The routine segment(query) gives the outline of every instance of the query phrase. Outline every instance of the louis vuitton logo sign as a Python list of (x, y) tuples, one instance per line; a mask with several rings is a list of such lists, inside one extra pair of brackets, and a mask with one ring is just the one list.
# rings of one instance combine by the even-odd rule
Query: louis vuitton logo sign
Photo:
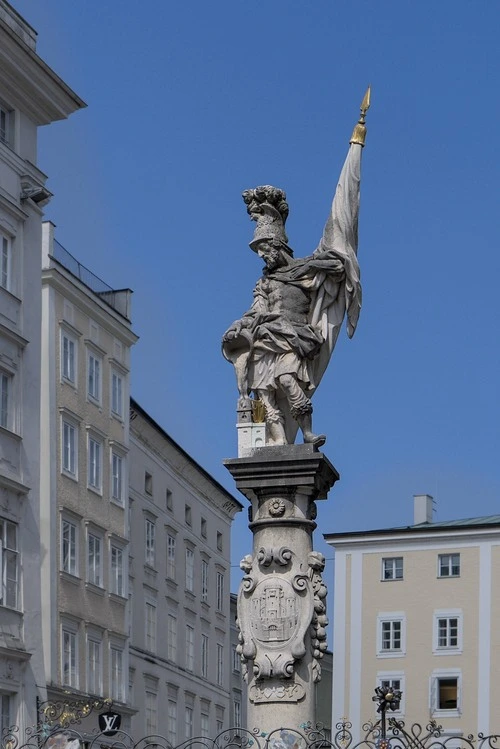
[(104, 735), (108, 736), (112, 736), (116, 734), (120, 727), (121, 723), (121, 714), (109, 711), (98, 715), (98, 721), (100, 730)]

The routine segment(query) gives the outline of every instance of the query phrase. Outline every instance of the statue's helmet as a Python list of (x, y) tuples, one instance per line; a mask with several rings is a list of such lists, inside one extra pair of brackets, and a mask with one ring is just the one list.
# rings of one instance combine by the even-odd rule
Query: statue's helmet
[(247, 206), (247, 212), (256, 223), (253, 238), (249, 245), (252, 250), (257, 252), (260, 243), (265, 241), (280, 247), (289, 254), (294, 255), (288, 244), (288, 238), (285, 231), (285, 224), (288, 214), (288, 205), (286, 201), (286, 195), (284, 191), (269, 185), (265, 185), (243, 192), (243, 199)]

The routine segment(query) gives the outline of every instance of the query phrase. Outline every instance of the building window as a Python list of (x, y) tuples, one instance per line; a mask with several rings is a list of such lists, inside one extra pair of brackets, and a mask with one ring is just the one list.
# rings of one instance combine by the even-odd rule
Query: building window
[(221, 686), (224, 685), (224, 648), (222, 644), (217, 644), (217, 659), (216, 680), (217, 684)]
[(173, 495), (171, 490), (167, 488), (166, 491), (166, 508), (169, 512), (173, 512)]
[(194, 592), (194, 552), (191, 548), (186, 548), (185, 553), (185, 586), (187, 591)]
[(209, 564), (206, 560), (202, 560), (201, 565), (201, 599), (204, 603), (208, 601), (208, 592), (209, 570)]
[(188, 625), (186, 627), (186, 668), (189, 672), (194, 670), (194, 628)]
[(10, 424), (10, 394), (12, 377), (4, 372), (0, 372), (0, 426), (9, 430)]
[(193, 708), (189, 706), (185, 706), (185, 738), (187, 739), (192, 738), (193, 734)]
[(102, 587), (102, 540), (99, 536), (89, 533), (88, 538), (88, 582), (97, 586)]
[(391, 558), (382, 558), (382, 581), (393, 580), (403, 580), (403, 557), (393, 557)]
[(208, 679), (209, 648), (209, 638), (207, 634), (202, 634), (201, 639), (201, 676)]
[(169, 742), (171, 746), (176, 746), (177, 740), (177, 703), (173, 700), (168, 700), (167, 711), (167, 737)]
[(144, 490), (147, 495), (152, 496), (153, 494), (153, 475), (146, 471), (145, 473), (144, 484)]
[(124, 558), (123, 549), (117, 546), (111, 545), (110, 550), (110, 589), (111, 593), (124, 597), (125, 596), (124, 579)]
[(456, 553), (457, 554), (440, 554), (438, 557), (438, 577), (456, 577), (460, 576), (460, 554)]
[(77, 359), (77, 349), (75, 340), (64, 331), (61, 331), (61, 375), (62, 379), (74, 384), (76, 383)]
[(442, 713), (451, 716), (459, 716), (461, 707), (461, 675), (459, 671), (455, 670), (450, 670), (433, 674), (431, 678), (431, 710), (433, 714), (438, 713)]
[(0, 569), (1, 573), (0, 586), (0, 605), (14, 609), (18, 609), (19, 573), (19, 565), (18, 542), (17, 525), (3, 518), (0, 518)]
[(209, 721), (209, 715), (205, 713), (201, 713), (200, 718), (200, 733), (201, 737), (205, 738), (209, 738), (210, 734)]
[(241, 672), (241, 659), (240, 655), (237, 651), (237, 647), (233, 645), (232, 650), (232, 668), (234, 672), (239, 673)]
[(145, 607), (145, 643), (146, 649), (152, 652), (156, 652), (156, 616), (157, 612), (156, 605), (150, 602), (146, 602)]
[(190, 506), (186, 504), (185, 507), (185, 521), (186, 525), (191, 526), (192, 524), (192, 513), (191, 508)]
[[(4, 740), (12, 726), (14, 722), (12, 714), (11, 699), (11, 695), (0, 692), (0, 736)], [(9, 745), (9, 740), (5, 743)]]
[(155, 566), (155, 523), (147, 518), (145, 520), (145, 563), (150, 566), (154, 568)]
[(217, 719), (216, 722), (216, 730), (217, 734), (221, 733), (223, 730), (223, 720)]
[(168, 615), (167, 620), (167, 658), (175, 663), (177, 659), (177, 621), (176, 617), (172, 615)]
[(121, 504), (123, 503), (123, 457), (112, 451), (111, 468), (112, 468), (111, 495), (112, 499)]
[(11, 285), (11, 247), (12, 247), (10, 238), (1, 233), (0, 234), (1, 253), (0, 256), (0, 287), (10, 291)]
[(93, 489), (101, 492), (102, 484), (102, 443), (99, 441), (89, 436), (88, 441), (88, 486)]
[(125, 695), (123, 659), (123, 650), (113, 645), (110, 645), (110, 687), (111, 697), (116, 700), (121, 702), (125, 702)]
[(62, 424), (62, 467), (64, 472), (74, 477), (77, 475), (77, 431), (75, 426), (69, 422), (63, 421)]
[(167, 577), (175, 581), (176, 573), (176, 541), (175, 537), (171, 535), (167, 535)]
[(62, 646), (61, 650), (62, 656), (62, 684), (69, 687), (78, 688), (78, 664), (77, 641), (77, 632), (62, 627)]
[(462, 613), (460, 610), (434, 611), (434, 653), (454, 653), (461, 652), (462, 646)]
[(216, 540), (217, 550), (222, 551), (223, 551), (223, 535), (222, 533), (218, 531), (217, 533)]
[(404, 680), (404, 672), (396, 672), (384, 671), (377, 674), (377, 684), (381, 687), (400, 691), (402, 694), (399, 709), (394, 712), (398, 715), (404, 714), (405, 685)]
[(0, 142), (12, 147), (13, 143), (14, 127), (13, 128), (14, 111), (10, 109), (4, 104), (0, 102)]
[(399, 656), (404, 655), (405, 647), (405, 620), (404, 615), (399, 613), (380, 614), (377, 621), (378, 625), (378, 656)]
[(233, 702), (234, 724), (235, 727), (241, 727), (241, 700), (237, 699), (236, 698)]
[(123, 377), (112, 371), (111, 378), (111, 409), (112, 413), (121, 418), (123, 417)]
[(63, 571), (75, 576), (78, 574), (77, 561), (77, 526), (68, 520), (63, 519), (61, 523), (61, 568)]
[(202, 538), (207, 538), (207, 523), (206, 519), (202, 517), (201, 519), (200, 528), (200, 533)]
[(156, 733), (158, 728), (157, 719), (157, 694), (154, 692), (146, 691), (145, 696), (145, 706), (146, 728), (146, 734), (150, 736)]
[(218, 611), (224, 611), (224, 574), (220, 572), (217, 572), (217, 576), (216, 601)]
[(96, 402), (100, 402), (101, 390), (101, 359), (89, 352), (88, 357), (88, 396)]
[(87, 644), (87, 691), (93, 695), (100, 695), (102, 692), (102, 673), (101, 642), (92, 639), (88, 639)]

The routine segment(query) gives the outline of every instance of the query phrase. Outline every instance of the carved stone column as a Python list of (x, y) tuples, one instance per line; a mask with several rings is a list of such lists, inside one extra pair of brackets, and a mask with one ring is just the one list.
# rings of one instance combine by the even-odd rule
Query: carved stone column
[(236, 486), (251, 502), (249, 526), (253, 534), (253, 554), (245, 556), (240, 565), (245, 573), (238, 595), (239, 650), (248, 683), (248, 729), (258, 728), (266, 734), (280, 727), (299, 728), (302, 723), (315, 721), (315, 683), (319, 681), (321, 672), (320, 661), (326, 648), (326, 589), (321, 576), (325, 558), (312, 548), (312, 534), (316, 526), (316, 499), (326, 499), (328, 491), (340, 476), (325, 456), (310, 445), (287, 445), (280, 447), (266, 447), (256, 450), (251, 457), (226, 460), (225, 464), (236, 481)]

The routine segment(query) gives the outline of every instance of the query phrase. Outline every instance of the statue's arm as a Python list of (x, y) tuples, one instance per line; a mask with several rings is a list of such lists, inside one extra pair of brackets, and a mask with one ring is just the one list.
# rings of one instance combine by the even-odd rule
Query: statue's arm
[(227, 341), (235, 339), (240, 335), (242, 329), (252, 329), (255, 325), (260, 317), (261, 313), (266, 312), (266, 296), (262, 289), (260, 280), (254, 290), (254, 300), (251, 307), (240, 319), (233, 322), (224, 335), (222, 340)]

